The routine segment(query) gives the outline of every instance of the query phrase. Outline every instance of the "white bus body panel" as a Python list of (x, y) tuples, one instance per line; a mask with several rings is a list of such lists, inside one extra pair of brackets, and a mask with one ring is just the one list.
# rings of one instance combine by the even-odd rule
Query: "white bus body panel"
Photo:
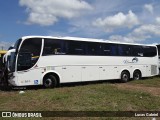
[[(101, 80), (120, 79), (121, 75), (122, 70), (128, 70), (132, 79), (133, 75), (133, 72), (137, 69), (141, 71), (142, 75), (142, 77), (154, 76), (154, 75), (158, 74), (158, 66), (156, 65), (157, 58), (151, 58), (137, 57), (137, 61), (135, 62), (132, 61), (134, 57), (122, 57), (102, 56), (79, 56), (59, 55), (55, 55), (51, 56), (41, 56), (37, 64), (32, 68), (26, 71), (23, 71), (15, 73), (15, 78), (19, 81), (15, 82), (16, 86), (37, 85), (42, 85), (43, 83), (43, 76), (48, 73), (56, 73), (60, 78), (60, 83), (88, 81)], [(151, 72), (151, 70), (153, 66), (157, 66), (153, 69), (156, 71)]]
[[(10, 83), (15, 86), (39, 85), (43, 85), (43, 76), (48, 73), (56, 73), (60, 78), (60, 83), (75, 82), (101, 80), (121, 79), (121, 73), (124, 69), (125, 70), (129, 71), (131, 79), (132, 77), (133, 79), (133, 72), (137, 69), (141, 71), (142, 75), (142, 77), (146, 77), (153, 76), (158, 74), (158, 65), (157, 61), (158, 57), (148, 58), (150, 57), (127, 57), (99, 56), (89, 56), (59, 55), (53, 55), (51, 56), (41, 56), (37, 63), (34, 67), (30, 69), (25, 71), (15, 72), (14, 74), (14, 78), (9, 80)], [(133, 58), (137, 58), (137, 62), (133, 62)]]
[(33, 68), (29, 70), (16, 72), (16, 77), (17, 75), (16, 79), (17, 77), (17, 82), (18, 86), (34, 85), (38, 85), (42, 84), (42, 80), (41, 82), (40, 78), (44, 70), (42, 69), (44, 68)]

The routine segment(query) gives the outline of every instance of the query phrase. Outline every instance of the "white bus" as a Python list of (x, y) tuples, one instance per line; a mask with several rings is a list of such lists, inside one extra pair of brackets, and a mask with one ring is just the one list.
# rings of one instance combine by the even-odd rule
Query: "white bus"
[(159, 75), (160, 73), (160, 43), (158, 46), (157, 44), (159, 58)]
[(121, 82), (126, 82), (132, 79), (141, 79), (141, 77), (148, 77), (157, 75), (159, 71), (158, 68), (158, 56), (157, 47), (153, 45), (146, 45), (132, 44), (113, 42), (95, 39), (82, 38), (70, 37), (60, 37), (38, 36), (26, 36), (19, 39), (16, 43), (12, 51), (9, 61), (9, 70), (8, 81), (11, 85), (16, 86), (42, 85), (48, 88), (55, 87), (61, 83), (89, 81), (107, 80), (111, 80), (120, 79)]

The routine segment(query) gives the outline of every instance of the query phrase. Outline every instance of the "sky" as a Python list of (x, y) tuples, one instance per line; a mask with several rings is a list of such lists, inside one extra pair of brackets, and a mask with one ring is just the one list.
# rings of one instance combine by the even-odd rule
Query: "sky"
[(0, 49), (2, 48), (7, 49), (11, 45), (15, 43), (17, 39), (21, 38), (22, 36), (33, 35), (56, 36), (66, 36), (77, 37), (92, 38), (124, 42), (131, 43), (154, 44), (160, 43), (160, 0), (1, 0), (0, 3)]

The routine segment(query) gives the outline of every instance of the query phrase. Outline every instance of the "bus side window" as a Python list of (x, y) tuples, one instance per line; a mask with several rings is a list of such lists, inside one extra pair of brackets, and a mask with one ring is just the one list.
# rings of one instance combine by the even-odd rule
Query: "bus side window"
[(94, 43), (88, 42), (86, 48), (87, 46), (86, 52), (87, 50), (87, 55), (100, 55), (100, 44), (98, 43)]
[(61, 49), (62, 41), (61, 40), (53, 39), (46, 39), (45, 38), (44, 43), (43, 55), (54, 55), (61, 54)]
[(156, 48), (157, 47), (148, 46), (147, 47), (143, 47), (144, 58), (145, 57), (153, 57), (157, 55)]
[(117, 45), (111, 44), (111, 48), (110, 46), (111, 52), (111, 56), (116, 56), (117, 54)]
[(118, 47), (118, 52), (119, 56), (130, 56), (131, 55), (130, 51), (131, 53), (131, 47), (132, 46), (128, 45), (119, 44)]
[(136, 45), (132, 46), (131, 50), (132, 49), (131, 55), (134, 56), (138, 56), (143, 57), (143, 50), (141, 46)]
[(66, 51), (67, 49), (67, 54), (72, 55), (84, 55), (84, 42), (74, 41), (66, 41), (67, 47)]
[(110, 45), (108, 44), (101, 44), (101, 55), (106, 56), (110, 56), (111, 54)]

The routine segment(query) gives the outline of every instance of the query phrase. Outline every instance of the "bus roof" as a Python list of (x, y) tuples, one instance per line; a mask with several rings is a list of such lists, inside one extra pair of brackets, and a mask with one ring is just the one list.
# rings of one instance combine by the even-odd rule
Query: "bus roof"
[(143, 44), (133, 43), (128, 43), (116, 41), (112, 41), (103, 39), (99, 39), (87, 38), (73, 37), (60, 37), (46, 36), (23, 36), (22, 39), (25, 40), (23, 39), (36, 38), (42, 38), (55, 39), (66, 40), (81, 41), (91, 42), (106, 43), (112, 43), (119, 44), (134, 45), (138, 45), (151, 46), (155, 46), (157, 45), (149, 44), (151, 45), (147, 44)]

